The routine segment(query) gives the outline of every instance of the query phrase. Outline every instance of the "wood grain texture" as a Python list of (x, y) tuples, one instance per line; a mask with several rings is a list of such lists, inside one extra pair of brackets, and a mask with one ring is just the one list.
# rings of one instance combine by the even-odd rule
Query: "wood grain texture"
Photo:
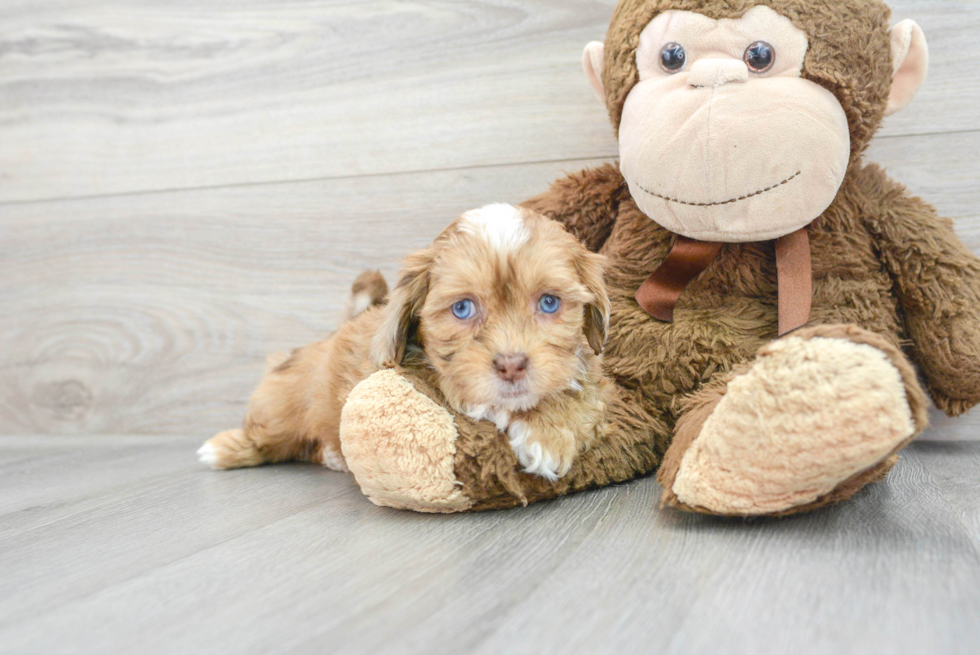
[[(603, 38), (615, 0), (475, 0), (471, 2), (364, 0), (198, 2), (11, 0), (0, 9), (0, 202), (126, 193), (614, 156), (617, 151), (604, 111), (583, 79), (578, 61), (585, 42)], [(978, 130), (980, 90), (967, 73), (980, 67), (980, 44), (975, 37), (979, 8), (973, 0), (896, 0), (896, 19), (913, 16), (928, 33), (933, 62), (931, 75), (916, 102), (886, 123), (883, 134), (891, 136)]]
[[(499, 199), (521, 199), (537, 192), (561, 172), (561, 165), (535, 165), (239, 188), (0, 207), (4, 255), (0, 262), (0, 304), (8, 309), (0, 317), (0, 401), (0, 433), (188, 433), (202, 436), (240, 423), (246, 399), (260, 376), (267, 353), (304, 345), (333, 329), (352, 280), (365, 268), (380, 268), (393, 280), (400, 257), (427, 244), (462, 211)], [(596, 162), (568, 162), (569, 171)]]
[(975, 444), (958, 443), (928, 444), (918, 444), (915, 452), (947, 500), (951, 504), (963, 523), (976, 539), (980, 541), (980, 452)]
[[(365, 268), (381, 268), (391, 280), (403, 255), (426, 244), (461, 211), (493, 201), (518, 201), (542, 190), (553, 178), (600, 162), (588, 160), (347, 179), (0, 206), (0, 239), (5, 244), (0, 261), (0, 303), (9, 310), (0, 317), (0, 379), (0, 434), (56, 433), (189, 434), (203, 436), (240, 423), (246, 400), (261, 374), (266, 354), (306, 344), (333, 329), (350, 282)], [(980, 196), (975, 180), (980, 178), (980, 132), (957, 135), (934, 135), (879, 139), (868, 154), (957, 222), (966, 243), (980, 253)], [(980, 437), (980, 419), (974, 416), (950, 424), (958, 436)]]
[[(16, 0), (0, 8), (0, 308), (0, 434), (207, 434), (238, 423), (268, 353), (304, 344), (332, 330), (350, 281), (365, 268), (380, 268), (391, 278), (402, 255), (425, 244), (461, 211), (493, 201), (521, 201), (563, 173), (608, 160), (617, 152), (604, 113), (581, 78), (577, 61), (582, 42), (602, 36), (613, 1), (475, 2), (303, 1), (71, 3), (66, 0)], [(931, 36), (933, 75), (915, 104), (890, 120), (868, 154), (957, 223), (966, 243), (980, 253), (980, 135), (974, 85), (964, 85), (962, 72), (980, 59), (980, 48), (972, 34), (980, 9), (974, 2), (896, 2), (896, 19), (914, 15)], [(980, 419), (975, 416), (934, 429), (937, 436), (980, 437)]]
[(19, 200), (372, 174), (612, 155), (610, 130), (580, 71), (580, 50), (588, 40), (600, 35), (615, 3), (578, 0), (442, 2), (341, 0), (285, 3), (277, 1), (76, 3), (65, 0), (31, 0), (0, 11), (0, 95), (0, 124), (6, 126), (0, 160), (5, 181), (0, 201)]
[(975, 483), (980, 444), (914, 445), (887, 482), (873, 487), (845, 505), (788, 520), (729, 521), (656, 510), (659, 489), (652, 478), (512, 511), (452, 516), (427, 516), (373, 507), (349, 477), (309, 466), (291, 465), (225, 473), (199, 469), (190, 456), (194, 443), (189, 439), (56, 438), (46, 444), (10, 436), (0, 441), (0, 474), (31, 460), (34, 471), (3, 482), (18, 500), (0, 507), (0, 653), (183, 652), (208, 653), (538, 653), (543, 652), (688, 653), (975, 653), (980, 644), (980, 534), (960, 518), (969, 494), (950, 495)]

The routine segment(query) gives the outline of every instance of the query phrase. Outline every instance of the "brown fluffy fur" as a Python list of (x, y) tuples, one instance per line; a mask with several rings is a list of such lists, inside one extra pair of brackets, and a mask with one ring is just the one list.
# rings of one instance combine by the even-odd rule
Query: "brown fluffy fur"
[[(814, 292), (811, 325), (858, 326), (891, 346), (910, 400), (921, 396), (906, 355), (917, 365), (936, 405), (954, 416), (980, 403), (980, 263), (955, 236), (951, 223), (891, 180), (876, 166), (862, 164), (860, 156), (880, 124), (890, 88), (891, 62), (887, 25), (889, 10), (882, 2), (862, 0), (821, 3), (796, 0), (622, 0), (614, 16), (607, 41), (604, 81), (611, 118), (617, 128), (623, 103), (637, 76), (633, 57), (639, 33), (660, 10), (686, 8), (715, 18), (737, 17), (756, 4), (766, 4), (792, 19), (811, 38), (803, 75), (834, 92), (849, 118), (853, 152), (848, 174), (833, 204), (808, 228), (812, 246)], [(608, 257), (607, 282), (612, 306), (609, 342), (603, 368), (615, 384), (605, 436), (576, 462), (569, 474), (554, 484), (518, 472), (514, 455), (490, 428), (457, 415), (456, 476), (475, 509), (502, 508), (634, 478), (657, 469), (671, 445), (678, 420), (698, 408), (686, 399), (706, 387), (722, 390), (730, 373), (753, 359), (759, 348), (777, 337), (777, 287), (772, 243), (726, 244), (713, 264), (687, 288), (676, 308), (674, 324), (653, 320), (634, 301), (635, 291), (666, 257), (675, 237), (639, 211), (617, 166), (608, 165), (568, 176), (524, 205), (562, 223), (590, 249)], [(845, 498), (886, 473), (894, 458), (858, 475), (806, 510)], [(402, 371), (419, 391), (441, 400), (429, 372), (410, 366)], [(691, 425), (704, 421), (692, 415)]]
[[(338, 469), (345, 469), (339, 438), (341, 410), (352, 388), (380, 368), (401, 364), (405, 358), (432, 371), (434, 384), (453, 409), (495, 421), (502, 431), (523, 425), (522, 439), (540, 445), (558, 475), (566, 474), (579, 452), (587, 450), (601, 428), (608, 385), (601, 380), (600, 353), (606, 336), (608, 305), (602, 279), (602, 258), (587, 251), (558, 224), (527, 210), (497, 205), (497, 211), (517, 217), (515, 242), (490, 239), (484, 227), (465, 214), (441, 235), (431, 247), (410, 256), (386, 307), (380, 306), (387, 288), (377, 272), (366, 273), (354, 284), (352, 295), (369, 294), (359, 303), (370, 307), (343, 325), (333, 337), (298, 350), (269, 371), (252, 397), (243, 429), (219, 433), (202, 448), (202, 459), (216, 468), (232, 468), (291, 460), (312, 461)], [(493, 365), (498, 356), (511, 353), (527, 354), (526, 375), (512, 383), (504, 380)], [(452, 306), (463, 298), (474, 301), (477, 313), (470, 321), (453, 316)], [(561, 308), (551, 315), (538, 310), (538, 301), (544, 293), (561, 297)], [(551, 473), (551, 469), (538, 467), (534, 472)]]

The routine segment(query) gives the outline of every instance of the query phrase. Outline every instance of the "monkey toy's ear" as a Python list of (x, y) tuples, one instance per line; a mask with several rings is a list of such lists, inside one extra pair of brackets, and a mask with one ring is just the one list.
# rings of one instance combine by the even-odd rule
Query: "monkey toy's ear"
[(604, 44), (601, 42), (590, 42), (586, 47), (583, 53), (583, 68), (588, 80), (595, 91), (598, 98), (605, 103), (606, 97), (602, 81), (602, 75), (604, 63)]
[(893, 79), (885, 115), (891, 115), (903, 109), (914, 97), (922, 85), (926, 77), (929, 59), (927, 43), (922, 29), (912, 20), (904, 20), (891, 29), (891, 49), (893, 65)]

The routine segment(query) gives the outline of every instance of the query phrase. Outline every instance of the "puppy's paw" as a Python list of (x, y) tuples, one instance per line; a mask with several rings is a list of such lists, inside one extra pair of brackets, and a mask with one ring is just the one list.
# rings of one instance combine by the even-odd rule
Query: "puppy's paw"
[(222, 431), (204, 443), (197, 453), (200, 462), (216, 470), (221, 470), (255, 466), (263, 463), (263, 458), (241, 429)]
[(350, 471), (343, 456), (339, 449), (330, 445), (324, 445), (320, 453), (320, 460), (323, 466), (333, 471), (346, 472)]
[(213, 469), (217, 469), (217, 463), (218, 457), (216, 448), (209, 442), (205, 442), (197, 451), (199, 462), (208, 466)]
[(508, 434), (511, 445), (526, 473), (537, 475), (554, 482), (568, 473), (577, 453), (577, 443), (572, 431), (555, 427), (544, 429), (537, 426), (532, 427), (527, 421), (515, 420), (509, 425)]

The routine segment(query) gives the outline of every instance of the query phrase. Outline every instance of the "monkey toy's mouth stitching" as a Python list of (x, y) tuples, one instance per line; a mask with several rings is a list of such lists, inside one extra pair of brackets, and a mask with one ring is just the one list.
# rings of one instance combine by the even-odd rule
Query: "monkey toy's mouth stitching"
[(672, 202), (684, 205), (700, 207), (708, 207), (725, 205), (734, 203), (764, 194), (788, 183), (802, 174), (802, 170), (797, 172), (780, 182), (765, 188), (746, 195), (724, 201), (703, 203), (689, 202), (665, 196), (648, 190), (641, 185), (637, 184), (640, 189), (649, 195)]

